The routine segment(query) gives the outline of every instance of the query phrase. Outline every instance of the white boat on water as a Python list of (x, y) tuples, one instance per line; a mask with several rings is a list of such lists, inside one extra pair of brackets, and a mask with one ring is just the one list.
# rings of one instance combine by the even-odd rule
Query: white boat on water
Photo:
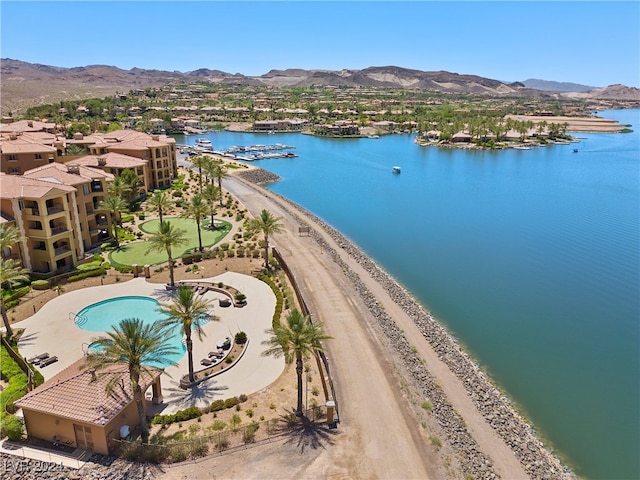
[(401, 169), (400, 166), (393, 166), (392, 168), (392, 172), (395, 174), (397, 174), (401, 173)]
[(197, 139), (195, 144), (193, 148), (196, 152), (203, 153), (213, 153), (213, 146), (211, 141), (207, 139), (203, 138), (198, 138), (200, 139)]

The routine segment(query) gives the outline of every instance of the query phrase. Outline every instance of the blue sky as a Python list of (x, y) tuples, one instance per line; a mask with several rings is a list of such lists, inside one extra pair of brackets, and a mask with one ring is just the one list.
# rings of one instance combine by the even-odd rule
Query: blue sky
[(1, 25), (0, 57), (64, 67), (104, 64), (127, 69), (138, 68), (187, 71), (203, 68), (260, 76), (272, 69), (298, 68), (340, 70), (392, 65), (428, 71), (443, 70), (463, 74), (473, 74), (505, 81), (525, 80), (531, 78), (579, 83), (599, 87), (619, 83), (640, 88), (640, 2), (553, 1), (519, 2), (334, 1), (318, 2), (286, 1), (204, 1), (186, 2), (164, 1), (100, 1), (42, 2), (2, 0), (0, 5)]

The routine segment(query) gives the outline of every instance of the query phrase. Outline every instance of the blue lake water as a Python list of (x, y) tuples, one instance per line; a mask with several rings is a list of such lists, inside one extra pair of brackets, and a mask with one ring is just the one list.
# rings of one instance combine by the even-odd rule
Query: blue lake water
[[(282, 143), (295, 146), (299, 158), (262, 160), (254, 163), (283, 177), (269, 188), (302, 205), (344, 233), (410, 290), (459, 340), (533, 423), (541, 437), (554, 447), (579, 475), (589, 478), (640, 479), (640, 357), (639, 353), (640, 285), (640, 110), (601, 112), (601, 116), (633, 125), (633, 134), (576, 134), (581, 143), (535, 148), (531, 150), (483, 151), (451, 150), (417, 146), (412, 135), (392, 135), (374, 139), (325, 139), (299, 134), (208, 133), (216, 150), (238, 145)], [(178, 143), (195, 143), (195, 137), (178, 137)], [(401, 165), (402, 174), (391, 174), (392, 165)]]

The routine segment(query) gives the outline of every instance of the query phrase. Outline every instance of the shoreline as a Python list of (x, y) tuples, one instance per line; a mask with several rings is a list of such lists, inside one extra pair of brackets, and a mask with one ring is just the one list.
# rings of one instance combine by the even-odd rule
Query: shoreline
[[(275, 200), (304, 226), (309, 226), (311, 236), (332, 258), (341, 268), (360, 296), (401, 360), (404, 369), (414, 383), (434, 404), (433, 410), (447, 434), (447, 441), (460, 447), (458, 453), (467, 454), (464, 463), (476, 474), (484, 476), (494, 474), (490, 460), (478, 451), (476, 442), (466, 430), (464, 422), (450, 405), (446, 395), (437, 384), (394, 320), (377, 301), (375, 296), (356, 272), (342, 259), (340, 255), (304, 217), (315, 223), (352, 259), (363, 268), (372, 279), (388, 292), (394, 302), (404, 311), (448, 368), (463, 384), (466, 392), (485, 420), (507, 445), (518, 459), (526, 472), (532, 478), (576, 478), (570, 468), (539, 439), (533, 427), (513, 405), (511, 399), (491, 382), (476, 362), (459, 345), (456, 339), (394, 278), (367, 255), (353, 242), (330, 225), (301, 206), (277, 193), (252, 185), (266, 196)], [(240, 179), (240, 183), (247, 183), (246, 179)]]

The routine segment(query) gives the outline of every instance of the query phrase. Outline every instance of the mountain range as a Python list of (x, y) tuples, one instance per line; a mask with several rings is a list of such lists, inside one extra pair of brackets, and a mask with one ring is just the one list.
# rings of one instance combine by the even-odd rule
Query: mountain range
[(158, 87), (172, 81), (206, 80), (215, 83), (249, 85), (265, 85), (275, 87), (345, 86), (354, 87), (381, 87), (430, 91), (446, 93), (461, 93), (494, 96), (549, 97), (564, 97), (594, 99), (640, 100), (640, 89), (621, 85), (597, 88), (576, 84), (531, 79), (520, 82), (505, 82), (474, 75), (467, 75), (441, 71), (422, 71), (395, 66), (369, 67), (364, 69), (322, 70), (308, 70), (300, 69), (272, 70), (260, 76), (248, 76), (204, 68), (186, 72), (134, 68), (129, 70), (107, 65), (93, 65), (69, 68), (36, 64), (10, 59), (0, 59), (2, 105), (3, 116), (11, 111), (18, 112), (32, 105), (55, 102), (65, 99), (79, 99), (93, 97), (101, 97), (138, 88)]

